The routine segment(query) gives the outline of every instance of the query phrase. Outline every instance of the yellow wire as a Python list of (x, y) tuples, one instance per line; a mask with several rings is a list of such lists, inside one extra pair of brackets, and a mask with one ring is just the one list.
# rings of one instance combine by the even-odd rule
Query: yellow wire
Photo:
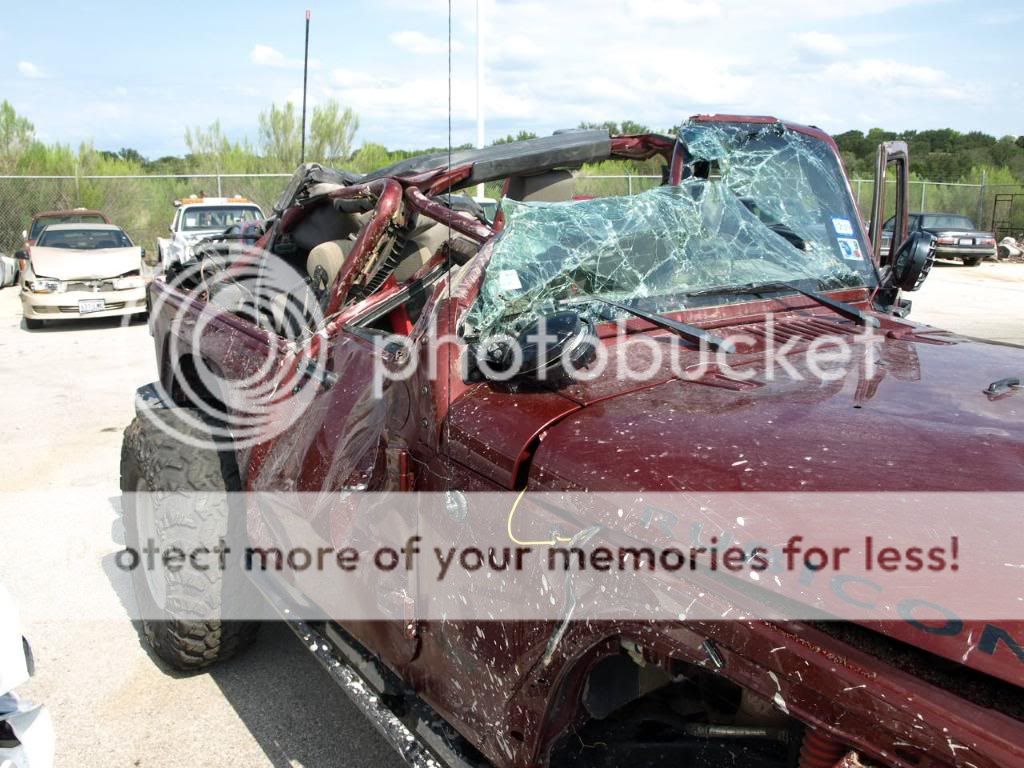
[(524, 541), (520, 540), (513, 534), (512, 527), (512, 522), (521, 501), (527, 490), (525, 487), (518, 495), (510, 510), (507, 521), (507, 533), (510, 540), (514, 543), (521, 546), (552, 546), (558, 543), (568, 543), (572, 541), (572, 538), (555, 535), (552, 539), (544, 541)]

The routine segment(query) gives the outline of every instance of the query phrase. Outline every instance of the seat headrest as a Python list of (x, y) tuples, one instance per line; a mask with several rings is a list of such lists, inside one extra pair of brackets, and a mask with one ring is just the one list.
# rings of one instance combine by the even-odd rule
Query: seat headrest
[(574, 190), (574, 181), (572, 173), (566, 170), (557, 170), (539, 174), (526, 176), (510, 176), (505, 196), (510, 199), (525, 202), (564, 202), (572, 199)]

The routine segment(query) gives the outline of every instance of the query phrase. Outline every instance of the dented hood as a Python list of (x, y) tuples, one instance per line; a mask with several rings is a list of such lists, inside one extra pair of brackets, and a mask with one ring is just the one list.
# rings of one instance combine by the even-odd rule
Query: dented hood
[[(1024, 491), (1024, 389), (1003, 389), (993, 396), (984, 392), (992, 383), (1024, 372), (1024, 349), (976, 341), (918, 326), (918, 332), (880, 342), (873, 376), (856, 365), (837, 381), (793, 380), (780, 374), (771, 381), (761, 361), (750, 361), (759, 374), (744, 386), (715, 374), (690, 382), (664, 375), (647, 384), (606, 380), (553, 393), (508, 393), (481, 386), (453, 408), (452, 456), (507, 487), (528, 487), (530, 491), (653, 492), (760, 492)], [(870, 630), (900, 647), (914, 646), (1017, 685), (1024, 685), (1024, 660), (1016, 657), (1013, 643), (1024, 643), (1024, 625), (1010, 621), (990, 626), (969, 622), (954, 635), (925, 634), (904, 623), (872, 624)], [(615, 528), (616, 519), (578, 521)], [(979, 650), (979, 638), (988, 638), (993, 648)]]
[(542, 486), (608, 491), (1024, 491), (1024, 389), (1001, 389), (997, 395), (985, 394), (991, 383), (1024, 373), (1024, 349), (983, 343), (939, 332), (881, 341), (873, 377), (856, 365), (837, 381), (821, 382), (797, 364), (804, 381), (791, 380), (779, 371), (771, 381), (760, 362), (751, 363), (758, 373), (743, 387), (715, 374), (695, 381), (668, 380), (646, 388), (612, 394), (583, 406), (548, 431), (532, 459), (531, 479)]
[(505, 488), (522, 487), (528, 478), (531, 490), (649, 491), (1019, 491), (1024, 490), (1024, 389), (1002, 389), (995, 395), (985, 393), (992, 383), (1024, 373), (1024, 349), (978, 341), (925, 327), (905, 325), (876, 343), (873, 369), (852, 363), (842, 378), (820, 382), (800, 363), (799, 346), (791, 356), (800, 381), (755, 354), (733, 364), (736, 371), (754, 371), (748, 382), (735, 381), (713, 369), (695, 380), (682, 380), (665, 367), (641, 381), (626, 380), (610, 365), (606, 376), (590, 383), (548, 392), (477, 385), (454, 403), (449, 416), (451, 455)]
[(60, 280), (97, 279), (116, 277), (141, 269), (141, 248), (137, 246), (121, 248), (83, 250), (34, 246), (31, 250), (30, 257), (33, 273), (38, 277), (52, 278)]

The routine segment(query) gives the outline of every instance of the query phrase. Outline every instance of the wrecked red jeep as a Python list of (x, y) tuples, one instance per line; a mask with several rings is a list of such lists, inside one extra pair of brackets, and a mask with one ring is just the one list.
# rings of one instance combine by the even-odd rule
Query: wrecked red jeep
[[(121, 471), (127, 546), (174, 548), (177, 558), (131, 572), (145, 635), (159, 657), (177, 669), (199, 669), (225, 659), (252, 640), (257, 624), (240, 613), (219, 613), (231, 593), (271, 605), (409, 762), (419, 765), (855, 766), (1024, 766), (1024, 626), (1011, 615), (957, 617), (769, 610), (767, 555), (690, 547), (725, 573), (743, 571), (746, 594), (670, 562), (686, 520), (652, 513), (652, 495), (732, 494), (732, 503), (774, 494), (903, 497), (936, 492), (1016, 492), (1024, 488), (1024, 418), (1018, 393), (1024, 353), (911, 323), (903, 293), (920, 287), (933, 261), (931, 239), (908, 235), (908, 157), (900, 142), (880, 146), (872, 226), (896, 216), (889, 252), (864, 228), (833, 141), (820, 130), (764, 117), (702, 116), (689, 120), (676, 137), (577, 131), (481, 149), (415, 157), (363, 176), (303, 165), (282, 195), (260, 241), (242, 257), (180, 265), (152, 284), (150, 316), (161, 380), (138, 391), (136, 419), (125, 433)], [(654, 540), (669, 576), (621, 599), (566, 572), (475, 575), (495, 553), (494, 531), (524, 559), (545, 546), (603, 576), (615, 560), (639, 563)], [(574, 168), (608, 158), (664, 159), (664, 185), (634, 196), (574, 200)], [(803, 377), (816, 363), (802, 357), (786, 377), (769, 376), (769, 359), (781, 351), (833, 350), (842, 342), (860, 363)], [(350, 508), (376, 493), (381, 499), (362, 526), (396, 542), (363, 576), (352, 576), (369, 540), (356, 535)], [(464, 549), (437, 558), (469, 579), (456, 588), (407, 565), (426, 553), (429, 531)], [(227, 569), (180, 569), (186, 552), (227, 553), (230, 536), (247, 542), (244, 579)], [(340, 569), (312, 582), (292, 555), (297, 541), (315, 542)], [(493, 223), (462, 190), (492, 180), (505, 182), (501, 209)], [(857, 518), (836, 503), (816, 515), (831, 527)], [(847, 605), (870, 608), (863, 592), (847, 592)], [(196, 493), (183, 512), (167, 499)], [(619, 556), (589, 549), (615, 542)], [(731, 516), (749, 530), (755, 513)]]

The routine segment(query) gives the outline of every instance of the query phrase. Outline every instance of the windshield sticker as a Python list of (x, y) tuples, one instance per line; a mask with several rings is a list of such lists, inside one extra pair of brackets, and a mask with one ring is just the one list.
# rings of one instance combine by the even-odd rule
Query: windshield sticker
[(501, 270), (498, 276), (499, 280), (499, 288), (503, 291), (516, 291), (522, 289), (522, 284), (518, 272), (513, 269)]
[(860, 246), (859, 241), (854, 238), (836, 238), (842, 255), (844, 259), (852, 261), (861, 261), (863, 258)]
[(849, 219), (843, 218), (833, 217), (832, 222), (836, 235), (839, 235), (853, 236), (853, 228)]

